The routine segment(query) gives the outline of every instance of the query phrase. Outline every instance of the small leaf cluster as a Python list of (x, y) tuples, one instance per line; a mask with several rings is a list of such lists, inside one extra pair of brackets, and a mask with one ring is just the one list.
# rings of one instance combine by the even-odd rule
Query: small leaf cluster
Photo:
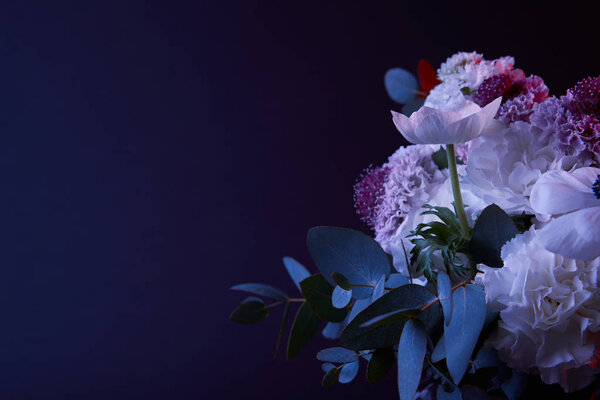
[[(436, 274), (434, 267), (433, 253), (439, 252), (442, 258), (446, 272), (459, 277), (470, 278), (474, 276), (476, 264), (481, 263), (491, 267), (499, 268), (503, 266), (501, 255), (501, 247), (525, 228), (530, 216), (524, 215), (512, 218), (497, 205), (492, 204), (482, 211), (470, 233), (468, 239), (462, 236), (458, 219), (455, 212), (445, 207), (436, 207), (425, 205), (426, 210), (421, 215), (435, 215), (439, 220), (417, 225), (416, 229), (409, 235), (414, 246), (411, 250), (411, 263), (416, 266), (417, 274), (423, 274), (431, 282), (436, 282)], [(465, 259), (471, 261), (467, 267), (458, 257), (458, 253), (463, 254)], [(516, 225), (515, 220), (519, 223), (521, 229)]]
[(441, 221), (434, 221), (427, 223), (418, 224), (416, 228), (410, 233), (409, 237), (415, 237), (410, 241), (415, 245), (411, 251), (411, 263), (416, 264), (417, 268), (417, 274), (423, 274), (431, 282), (436, 281), (436, 273), (433, 268), (434, 264), (432, 257), (435, 252), (439, 251), (442, 257), (446, 271), (452, 271), (461, 276), (465, 276), (469, 270), (458, 260), (457, 253), (466, 253), (468, 248), (468, 240), (462, 236), (460, 225), (455, 213), (446, 207), (434, 207), (427, 204), (423, 206), (426, 210), (421, 215), (434, 215)]

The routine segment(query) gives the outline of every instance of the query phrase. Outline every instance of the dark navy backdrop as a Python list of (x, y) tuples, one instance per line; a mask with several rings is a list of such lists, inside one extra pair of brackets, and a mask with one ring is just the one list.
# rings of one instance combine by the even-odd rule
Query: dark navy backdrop
[(457, 50), (479, 50), (489, 57), (513, 54), (520, 68), (541, 75), (558, 94), (576, 80), (600, 71), (594, 14), (568, 3), (555, 10), (525, 5), (499, 5), (487, 10), (462, 4), (437, 8), (429, 2), (381, 2), (359, 5), (341, 2), (98, 1), (22, 1), (0, 3), (0, 233), (2, 237), (0, 257), (0, 397), (14, 399), (237, 399), (353, 398), (367, 396), (396, 397), (392, 374), (382, 385), (367, 385), (361, 377), (353, 384), (320, 389), (321, 372), (313, 354), (326, 342), (313, 343), (293, 362), (271, 359), (280, 310), (260, 326), (238, 326), (227, 317), (244, 295), (227, 290), (232, 284), (248, 281), (269, 282), (294, 292), (279, 259), (285, 254), (296, 257), (314, 271), (303, 242), (308, 227), (325, 224), (365, 229), (353, 212), (351, 185), (364, 167), (384, 161), (402, 142), (392, 126), (382, 76), (387, 68), (398, 66), (415, 69), (419, 58), (426, 57), (435, 65)]

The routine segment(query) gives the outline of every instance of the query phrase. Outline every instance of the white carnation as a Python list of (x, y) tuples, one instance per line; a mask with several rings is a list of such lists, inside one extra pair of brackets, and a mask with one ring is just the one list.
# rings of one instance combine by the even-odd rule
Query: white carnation
[(438, 77), (442, 82), (451, 81), (455, 81), (460, 88), (468, 88), (470, 92), (477, 90), (483, 81), (490, 76), (500, 73), (506, 72), (511, 70), (514, 63), (514, 57), (503, 57), (499, 59), (490, 61), (483, 59), (483, 55), (475, 52), (460, 52), (450, 57), (442, 64), (438, 70)]
[(574, 157), (568, 156), (548, 145), (548, 139), (536, 134), (528, 123), (517, 121), (501, 131), (494, 134), (484, 135), (474, 140), (470, 148), (466, 170), (465, 186), (489, 204), (495, 203), (509, 213), (519, 213), (523, 212), (535, 214), (530, 205), (529, 198), (533, 186), (540, 176), (545, 172), (556, 169), (569, 170), (574, 167), (579, 166), (580, 162)]
[(424, 106), (444, 111), (454, 111), (464, 106), (467, 100), (463, 94), (457, 80), (447, 80), (439, 84), (432, 89), (425, 100)]
[(590, 261), (568, 259), (544, 249), (537, 239), (535, 229), (517, 236), (503, 247), (502, 252), (505, 267), (498, 269), (480, 266), (483, 271), (477, 279), (484, 284), (487, 305), (500, 312), (499, 326), (487, 343), (497, 350), (500, 357), (510, 367), (529, 372), (539, 372), (543, 381), (548, 384), (560, 383), (566, 392), (581, 389), (591, 382), (595, 371), (587, 365), (593, 355), (596, 343), (600, 338), (600, 291), (598, 287), (598, 269), (600, 265), (600, 257)]

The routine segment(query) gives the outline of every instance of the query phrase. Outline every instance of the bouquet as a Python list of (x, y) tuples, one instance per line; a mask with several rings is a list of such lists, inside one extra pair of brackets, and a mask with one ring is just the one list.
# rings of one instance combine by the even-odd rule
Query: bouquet
[(287, 359), (293, 359), (319, 330), (335, 343), (315, 355), (322, 363), (324, 385), (351, 382), (365, 364), (367, 381), (374, 383), (395, 367), (400, 399), (518, 399), (533, 378), (547, 385), (558, 384), (564, 393), (580, 391), (589, 399), (597, 395), (600, 365), (600, 77), (582, 79), (561, 96), (551, 96), (542, 78), (515, 68), (512, 56), (487, 61), (481, 54), (460, 52), (447, 59), (436, 71), (424, 59), (419, 63), (417, 76), (399, 67), (387, 71), (384, 81), (390, 98), (403, 105), (401, 113), (392, 111), (392, 121), (410, 145), (397, 149), (383, 166), (369, 166), (355, 184), (354, 201), (358, 215), (372, 229), (374, 238), (357, 231), (332, 227), (315, 227), (308, 232), (307, 245), (318, 272), (313, 274), (291, 257), (282, 260), (300, 294), (291, 296), (270, 285), (254, 283), (235, 285), (232, 289), (251, 293), (230, 316), (234, 321), (247, 324), (259, 322), (277, 305), (284, 309), (277, 345), (278, 349), (293, 306), (298, 305), (287, 344)]

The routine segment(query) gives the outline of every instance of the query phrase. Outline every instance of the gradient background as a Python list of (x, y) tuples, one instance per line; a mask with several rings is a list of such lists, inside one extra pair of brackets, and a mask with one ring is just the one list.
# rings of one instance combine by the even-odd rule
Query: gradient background
[(231, 3), (223, 1), (3, 1), (0, 5), (0, 202), (1, 266), (0, 397), (10, 399), (268, 399), (397, 397), (393, 373), (380, 385), (365, 384), (362, 371), (354, 383), (321, 389), (321, 372), (314, 353), (329, 343), (318, 339), (292, 362), (272, 358), (280, 310), (261, 325), (248, 327), (229, 322), (228, 314), (245, 296), (227, 288), (245, 281), (272, 283), (291, 293), (295, 290), (280, 261), (283, 255), (293, 256), (315, 271), (303, 242), (309, 226), (332, 225), (368, 230), (353, 213), (352, 184), (365, 166), (382, 163), (403, 142), (391, 123), (389, 109), (398, 107), (387, 98), (382, 82), (385, 70), (396, 65), (414, 71), (421, 57), (436, 65), (458, 50), (477, 50), (492, 58), (508, 54), (515, 56), (518, 68), (542, 76), (556, 95), (584, 76), (600, 74), (596, 10), (580, 9), (572, 2), (563, 3), (560, 9), (503, 3), (486, 10), (474, 3), (440, 7), (430, 2), (374, 2), (358, 6), (346, 1), (261, 2), (248, 0)]

